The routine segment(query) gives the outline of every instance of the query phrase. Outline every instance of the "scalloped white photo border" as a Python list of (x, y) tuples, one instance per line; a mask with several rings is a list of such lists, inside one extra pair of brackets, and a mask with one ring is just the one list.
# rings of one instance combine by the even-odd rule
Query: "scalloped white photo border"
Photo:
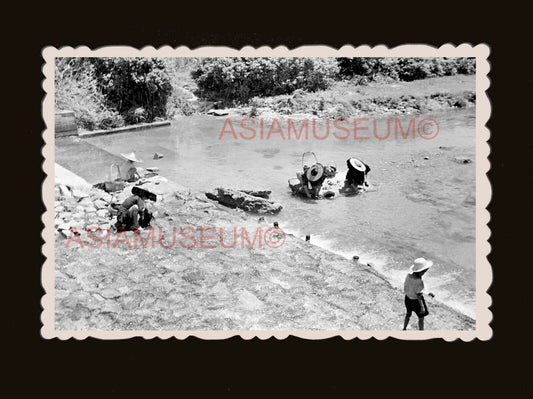
[[(445, 44), (438, 48), (422, 44), (410, 44), (389, 48), (383, 45), (372, 47), (365, 45), (355, 47), (346, 45), (338, 49), (326, 46), (303, 46), (291, 50), (284, 46), (255, 48), (248, 46), (238, 49), (226, 47), (201, 47), (193, 49), (183, 46), (176, 48), (164, 46), (157, 49), (150, 46), (141, 49), (125, 46), (107, 46), (92, 50), (87, 46), (54, 48), (50, 46), (43, 49), (42, 53), (44, 60), (42, 71), (44, 75), (42, 86), (46, 94), (42, 103), (42, 116), (46, 125), (43, 135), (45, 143), (42, 152), (44, 158), (43, 169), (46, 175), (42, 188), (42, 195), (46, 210), (41, 218), (45, 226), (42, 232), (44, 243), (41, 249), (46, 258), (42, 270), (42, 283), (45, 293), (41, 300), (43, 310), (41, 314), (42, 327), (41, 333), (44, 339), (84, 339), (88, 337), (103, 339), (123, 339), (140, 336), (147, 339), (158, 338), (167, 339), (173, 337), (181, 339), (193, 336), (203, 339), (223, 339), (238, 335), (246, 340), (256, 337), (263, 339), (271, 338), (284, 339), (291, 335), (307, 339), (323, 339), (338, 336), (348, 339), (365, 339), (374, 338), (381, 340), (391, 337), (408, 340), (421, 340), (440, 338), (449, 341), (460, 339), (464, 341), (489, 340), (492, 336), (492, 313), (489, 309), (493, 300), (487, 292), (492, 282), (492, 269), (487, 259), (491, 249), (488, 242), (491, 232), (487, 225), (491, 217), (487, 209), (492, 193), (487, 174), (490, 168), (488, 157), (490, 152), (488, 141), (491, 131), (485, 126), (491, 114), (491, 105), (486, 92), (490, 85), (488, 74), (490, 70), (489, 58), (490, 50), (489, 45), (464, 43), (459, 45)], [(55, 100), (54, 71), (55, 57), (229, 57), (233, 56), (246, 57), (476, 57), (476, 266), (476, 329), (467, 331), (412, 330), (408, 331), (255, 331), (101, 331), (97, 330), (79, 331), (55, 331), (55, 289), (54, 278), (55, 262), (54, 239), (54, 165), (55, 161), (54, 106)]]

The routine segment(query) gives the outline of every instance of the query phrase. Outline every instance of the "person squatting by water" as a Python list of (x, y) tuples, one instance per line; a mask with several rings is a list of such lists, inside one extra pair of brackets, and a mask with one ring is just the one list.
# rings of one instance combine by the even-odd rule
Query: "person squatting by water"
[(150, 212), (146, 208), (145, 202), (147, 198), (144, 194), (134, 195), (127, 198), (122, 204), (118, 206), (117, 222), (113, 227), (113, 231), (128, 230), (137, 230), (141, 227), (149, 227), (152, 216)]
[(337, 169), (334, 163), (330, 161), (330, 164), (324, 167), (321, 163), (317, 163), (309, 167), (306, 164), (303, 168), (303, 172), (297, 172), (297, 177), (300, 182), (300, 186), (297, 192), (304, 195), (308, 198), (318, 198), (321, 189), (325, 179), (335, 177)]
[[(433, 262), (422, 258), (417, 258), (411, 266), (405, 279), (404, 286), (406, 312), (403, 329), (406, 330), (410, 320), (413, 311), (417, 314), (419, 330), (424, 330), (424, 318), (429, 313), (423, 296), (424, 286), (422, 277), (433, 264)], [(434, 293), (428, 293), (429, 297), (434, 297)]]
[(367, 176), (371, 169), (368, 165), (361, 161), (355, 158), (349, 158), (347, 161), (347, 165), (348, 169), (345, 180), (344, 184), (343, 191), (348, 192), (356, 192), (361, 189), (368, 187)]
[(135, 152), (130, 152), (132, 153), (126, 154), (121, 153), (120, 155), (127, 160), (127, 164), (123, 166), (125, 170), (125, 175), (121, 177), (128, 182), (134, 182), (140, 179), (140, 176), (134, 163), (142, 163), (143, 161), (137, 158)]

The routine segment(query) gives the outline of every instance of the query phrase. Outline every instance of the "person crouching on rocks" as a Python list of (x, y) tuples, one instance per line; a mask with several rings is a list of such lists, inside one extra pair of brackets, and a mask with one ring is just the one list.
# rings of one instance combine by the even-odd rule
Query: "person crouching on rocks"
[[(433, 262), (422, 258), (417, 258), (411, 266), (405, 279), (404, 286), (406, 312), (403, 329), (404, 331), (407, 327), (413, 311), (418, 315), (418, 322), (419, 330), (424, 330), (424, 317), (429, 314), (423, 295), (424, 285), (422, 277), (433, 264)], [(429, 297), (434, 297), (434, 294), (428, 293)]]
[(140, 215), (144, 213), (146, 209), (145, 201), (147, 198), (141, 195), (132, 195), (125, 200), (118, 208), (117, 221), (115, 225), (115, 231), (126, 230), (133, 230), (135, 231), (139, 229), (139, 221)]
[(344, 190), (349, 191), (357, 191), (362, 188), (368, 187), (367, 176), (371, 169), (368, 165), (361, 161), (355, 158), (351, 158), (347, 160), (348, 170), (344, 184)]

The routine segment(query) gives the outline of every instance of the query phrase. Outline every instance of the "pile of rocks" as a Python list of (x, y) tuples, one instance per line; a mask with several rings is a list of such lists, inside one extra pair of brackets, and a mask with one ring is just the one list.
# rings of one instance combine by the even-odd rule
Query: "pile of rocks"
[(115, 200), (112, 195), (102, 190), (88, 186), (79, 187), (74, 187), (63, 184), (55, 184), (55, 225), (56, 231), (66, 237), (69, 237), (74, 228), (79, 232), (85, 232), (89, 228), (99, 228), (106, 231), (111, 225), (113, 216), (111, 212), (111, 205)]
[(156, 202), (147, 204), (154, 217), (156, 217), (168, 207), (163, 204), (170, 199), (181, 198), (185, 201), (191, 198), (190, 190), (163, 177), (158, 175), (143, 178), (141, 183), (125, 183), (124, 189), (113, 193), (109, 193), (98, 187), (103, 187), (102, 184), (91, 185), (72, 173), (56, 166), (55, 203), (55, 226), (57, 233), (69, 238), (75, 229), (82, 237), (83, 241), (86, 237), (88, 228), (94, 229), (99, 228), (103, 231), (109, 229), (114, 222), (116, 212), (112, 205), (117, 205), (133, 194), (133, 189), (135, 185), (151, 193), (157, 198)]
[(233, 209), (237, 208), (242, 209), (248, 212), (264, 214), (276, 214), (280, 212), (283, 207), (279, 204), (265, 199), (269, 197), (270, 191), (260, 190), (238, 190), (240, 191), (224, 188), (218, 188), (210, 192), (206, 192), (206, 197), (212, 200), (216, 200), (223, 205)]

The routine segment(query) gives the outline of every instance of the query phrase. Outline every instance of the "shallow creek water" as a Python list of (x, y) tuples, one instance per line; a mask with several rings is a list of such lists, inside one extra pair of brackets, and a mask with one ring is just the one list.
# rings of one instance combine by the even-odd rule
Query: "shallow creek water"
[[(301, 237), (310, 234), (313, 243), (350, 258), (357, 254), (364, 263), (369, 262), (395, 286), (401, 286), (407, 269), (415, 258), (423, 256), (434, 261), (435, 265), (424, 277), (428, 289), (436, 294), (437, 299), (470, 316), (475, 317), (475, 111), (470, 109), (400, 118), (405, 131), (411, 118), (418, 122), (425, 118), (433, 118), (439, 125), (439, 134), (432, 139), (394, 137), (394, 118), (391, 137), (382, 141), (373, 136), (373, 120), (358, 125), (368, 127), (369, 131), (358, 131), (358, 138), (368, 135), (369, 139), (353, 139), (353, 125), (350, 129), (350, 138), (343, 140), (333, 137), (332, 130), (340, 137), (347, 133), (332, 127), (327, 139), (319, 140), (309, 131), (309, 140), (287, 137), (287, 122), (280, 122), (284, 138), (279, 133), (266, 138), (271, 122), (264, 120), (265, 130), (262, 140), (259, 134), (259, 120), (255, 120), (256, 138), (246, 140), (228, 133), (221, 134), (226, 117), (203, 116), (183, 118), (166, 127), (83, 139), (89, 144), (115, 155), (133, 150), (145, 162), (139, 166), (158, 166), (162, 175), (194, 190), (207, 191), (217, 187), (244, 189), (272, 189), (271, 199), (283, 205), (283, 212), (267, 220), (277, 221), (285, 231)], [(292, 196), (287, 183), (302, 166), (302, 154), (306, 151), (314, 151), (321, 163), (334, 161), (343, 175), (346, 169), (346, 159), (354, 155), (372, 167), (369, 177), (371, 190), (353, 197), (338, 196), (330, 200), (305, 200)], [(96, 171), (88, 171), (84, 177), (92, 183), (105, 179), (108, 168)], [(383, 137), (387, 132), (387, 119), (376, 120), (378, 134)], [(322, 137), (326, 134), (325, 121), (317, 121), (316, 135)], [(237, 134), (251, 135), (239, 126), (240, 120), (232, 119)], [(156, 161), (152, 159), (156, 151), (165, 157)], [(460, 162), (464, 158), (471, 159), (470, 163)], [(295, 121), (298, 130), (302, 123)]]

